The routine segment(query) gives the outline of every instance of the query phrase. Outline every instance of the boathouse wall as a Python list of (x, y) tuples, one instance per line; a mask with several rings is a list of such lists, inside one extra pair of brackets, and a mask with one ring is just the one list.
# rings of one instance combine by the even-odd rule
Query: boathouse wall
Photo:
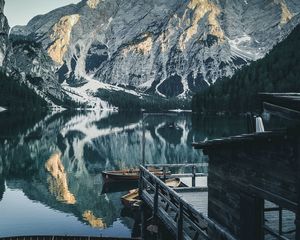
[(231, 142), (225, 140), (221, 143), (211, 144), (206, 147), (202, 147), (205, 154), (209, 155), (208, 192), (209, 199), (208, 206), (208, 214), (209, 218), (228, 229), (230, 233), (238, 239), (252, 239), (247, 232), (252, 232), (252, 238), (258, 239), (262, 236), (261, 229), (263, 209), (263, 196), (288, 209), (296, 212), (295, 206), (288, 203), (297, 203), (298, 199), (297, 190), (299, 176), (297, 174), (299, 167), (299, 147), (300, 139), (295, 135), (284, 135), (274, 138), (265, 138), (261, 139), (254, 136), (252, 140), (245, 140)]

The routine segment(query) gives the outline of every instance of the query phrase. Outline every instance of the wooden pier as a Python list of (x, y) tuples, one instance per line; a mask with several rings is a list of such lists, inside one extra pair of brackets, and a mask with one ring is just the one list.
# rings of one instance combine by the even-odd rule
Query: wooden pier
[[(208, 204), (209, 200), (208, 196), (209, 192), (207, 187), (185, 187), (172, 189), (166, 185), (163, 181), (149, 172), (146, 168), (141, 166), (140, 187), (140, 196), (146, 206), (152, 210), (152, 220), (156, 219), (161, 221), (174, 236), (178, 239), (214, 239), (232, 239), (244, 239), (242, 238), (236, 238), (231, 235), (229, 231), (212, 220), (208, 216)], [(262, 229), (266, 230), (265, 240), (272, 240), (276, 238), (284, 240), (291, 239), (295, 239), (295, 214), (276, 205), (269, 201), (265, 201), (261, 206), (264, 220), (262, 224)], [(191, 167), (191, 165), (160, 165), (160, 167), (168, 168), (173, 167)], [(142, 222), (143, 234), (142, 239), (145, 239), (146, 225), (146, 218)], [(168, 177), (181, 176), (196, 176), (189, 174), (174, 174)], [(197, 173), (197, 176), (206, 175)], [(246, 208), (251, 207), (249, 204)], [(289, 237), (282, 237), (284, 235)]]
[[(140, 169), (140, 196), (146, 206), (152, 210), (153, 214), (152, 219), (160, 220), (178, 240), (185, 239), (213, 239), (236, 240), (227, 231), (207, 217), (208, 213), (207, 211), (208, 207), (208, 195), (207, 188), (199, 187), (194, 187), (178, 188), (172, 189), (166, 186), (163, 181), (148, 171), (145, 167), (141, 166)], [(142, 239), (145, 239), (146, 225), (146, 219), (142, 219)], [(201, 176), (204, 174), (183, 174), (181, 176)], [(168, 167), (172, 167), (172, 165), (168, 165)], [(213, 234), (214, 238), (210, 238)]]

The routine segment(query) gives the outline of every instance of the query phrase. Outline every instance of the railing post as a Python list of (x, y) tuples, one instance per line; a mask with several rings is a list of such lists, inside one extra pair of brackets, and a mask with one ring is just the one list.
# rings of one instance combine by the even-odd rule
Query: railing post
[(283, 224), (282, 220), (283, 222), (282, 213), (282, 209), (283, 211), (282, 207), (279, 207), (279, 235), (282, 235), (282, 231), (283, 225), (281, 224)]
[(143, 184), (144, 186), (143, 181), (143, 172), (144, 174), (142, 167), (140, 167), (139, 176), (139, 196), (142, 197), (143, 187), (144, 187)]
[(298, 197), (296, 217), (296, 222), (295, 220), (296, 226), (296, 239), (300, 239), (300, 139), (299, 135), (297, 141), (296, 145), (297, 144), (295, 149), (298, 149), (296, 150), (297, 164), (297, 180), (296, 178), (297, 184), (297, 193)]
[(142, 135), (142, 165), (145, 166), (145, 141), (146, 143), (145, 136), (145, 128), (144, 123), (144, 119), (143, 117), (142, 124), (142, 129), (143, 127), (142, 132), (143, 130)]
[[(145, 239), (146, 235), (146, 220), (145, 207), (143, 201), (140, 208), (141, 212), (141, 238), (144, 239)], [(144, 188), (143, 179), (144, 172), (142, 168), (142, 167), (140, 167), (139, 186), (139, 194), (140, 198), (142, 198), (143, 186)]]
[(163, 177), (165, 183), (166, 180), (166, 167), (164, 165), (163, 170)]
[(196, 169), (195, 165), (193, 165), (192, 170), (192, 175), (193, 173), (192, 180), (192, 187), (195, 187), (196, 185)]
[(157, 217), (158, 211), (158, 203), (159, 189), (159, 185), (156, 181), (155, 185), (155, 189), (154, 200), (153, 215), (153, 219), (155, 219)]
[(179, 205), (178, 213), (177, 228), (177, 240), (183, 240), (183, 204), (180, 200)]

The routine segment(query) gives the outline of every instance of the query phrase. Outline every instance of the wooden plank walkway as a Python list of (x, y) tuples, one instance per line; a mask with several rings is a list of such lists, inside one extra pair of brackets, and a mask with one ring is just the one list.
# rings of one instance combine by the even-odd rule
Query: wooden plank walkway
[(186, 192), (179, 192), (178, 194), (188, 203), (196, 210), (200, 213), (207, 217), (208, 215), (208, 192), (206, 191), (204, 192), (200, 190), (196, 191)]

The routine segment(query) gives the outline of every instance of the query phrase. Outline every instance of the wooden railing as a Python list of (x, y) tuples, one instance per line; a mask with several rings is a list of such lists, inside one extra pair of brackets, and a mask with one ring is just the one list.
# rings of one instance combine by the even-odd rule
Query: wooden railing
[(289, 238), (283, 235), (289, 234), (296, 233), (296, 225), (294, 229), (288, 231), (284, 231), (283, 228), (283, 208), (279, 206), (277, 206), (275, 207), (264, 208), (264, 213), (269, 212), (274, 212), (278, 213), (278, 231), (273, 229), (269, 226), (266, 224), (266, 220), (264, 218), (263, 230), (264, 228), (265, 233), (267, 233), (271, 235), (274, 239), (283, 240), (289, 240)]
[[(158, 218), (176, 235), (176, 240), (189, 239), (211, 239), (234, 240), (236, 239), (232, 236), (224, 229), (211, 220), (202, 213), (198, 212), (194, 207), (183, 199), (177, 192), (170, 188), (160, 179), (150, 172), (144, 167), (140, 165), (140, 172), (139, 191), (142, 201), (152, 209), (153, 215), (153, 219)], [(145, 223), (142, 219), (142, 232), (145, 227)], [(213, 232), (214, 236), (213, 238), (210, 237), (209, 232)]]
[[(295, 233), (296, 232), (296, 228), (288, 231), (283, 231), (283, 221), (284, 223), (283, 214), (283, 210), (287, 210), (291, 212), (296, 212), (298, 207), (297, 203), (291, 201), (273, 193), (252, 185), (249, 185), (247, 188), (249, 192), (253, 193), (258, 200), (262, 202), (263, 210), (262, 208), (263, 213), (262, 230), (263, 228), (262, 236), (258, 239), (265, 239), (265, 234), (268, 234), (272, 236), (272, 239), (285, 240), (290, 239), (284, 235)], [(278, 230), (275, 226), (269, 226), (266, 221), (265, 214), (271, 212), (275, 212), (278, 217)], [(269, 207), (265, 207), (265, 201), (271, 202), (273, 206)], [(260, 227), (259, 225), (255, 228)]]
[(192, 187), (195, 187), (196, 185), (196, 178), (199, 177), (204, 177), (208, 175), (207, 173), (202, 173), (204, 172), (198, 173), (197, 172), (197, 168), (203, 167), (207, 168), (208, 167), (208, 163), (196, 163), (192, 164), (188, 163), (189, 164), (148, 164), (147, 163), (146, 168), (153, 167), (162, 169), (163, 173), (163, 179), (167, 179), (166, 178), (169, 172), (169, 170), (176, 168), (184, 169), (191, 168), (191, 173), (183, 173), (171, 174), (172, 178), (181, 178), (190, 177), (192, 180)]

